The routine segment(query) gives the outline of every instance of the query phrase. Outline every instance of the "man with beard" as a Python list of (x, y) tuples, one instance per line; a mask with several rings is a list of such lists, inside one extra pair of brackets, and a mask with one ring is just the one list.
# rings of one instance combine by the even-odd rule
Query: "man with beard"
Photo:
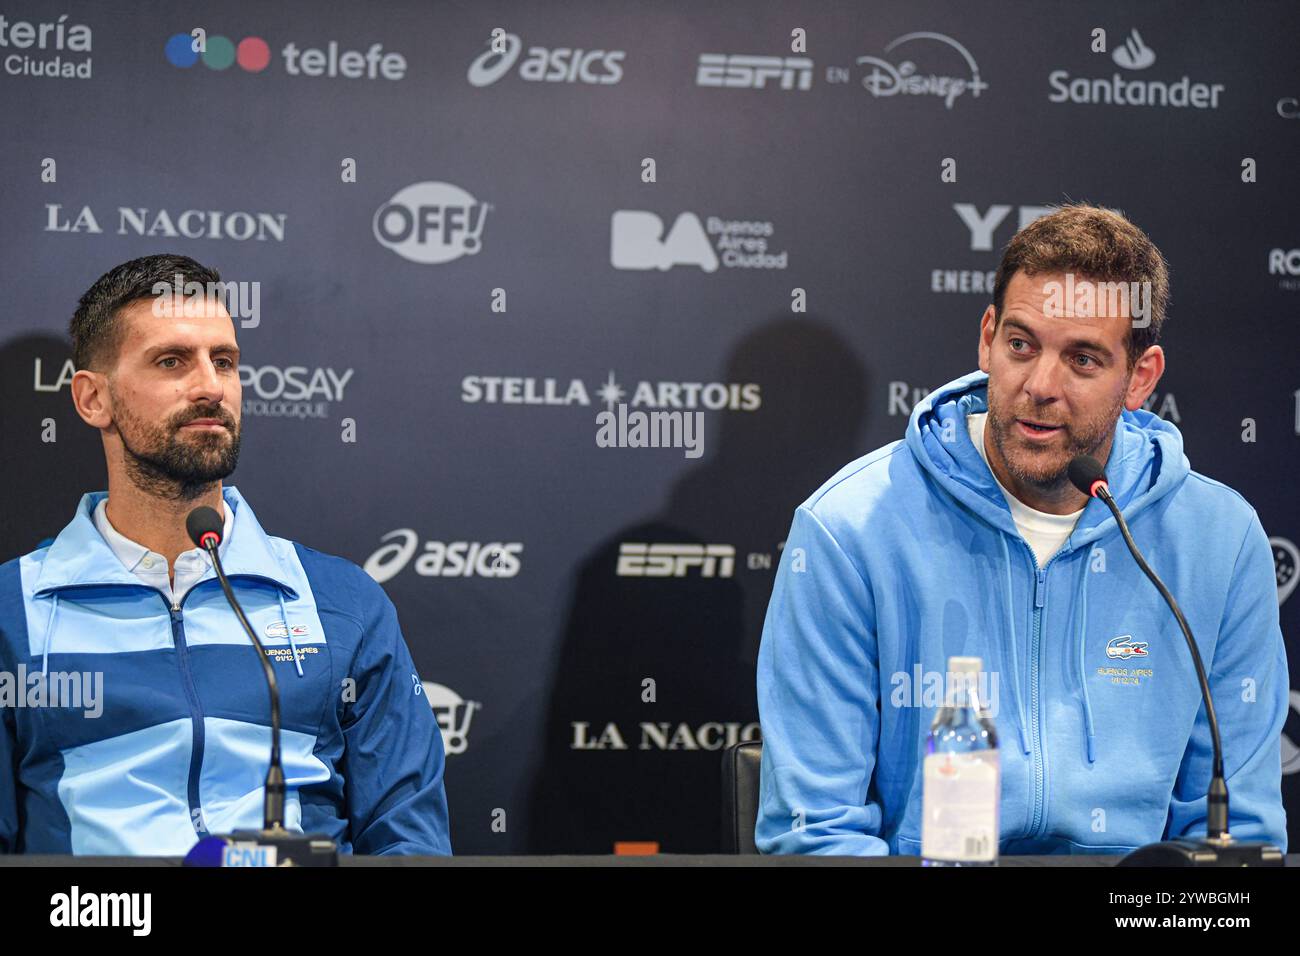
[[(450, 854), (442, 739), (388, 597), (357, 565), (265, 533), (243, 495), (222, 482), (236, 467), (241, 437), (240, 353), (217, 273), (184, 256), (155, 255), (129, 261), (105, 273), (82, 297), (71, 323), (74, 356), (73, 401), (82, 420), (100, 431), (107, 463), (108, 490), (84, 495), (73, 519), (50, 545), (0, 566), (0, 672), (26, 675), (17, 688), (22, 700), (0, 701), (0, 852), (181, 856), (205, 835), (261, 828), (270, 736), (268, 691), (258, 655), (228, 605), (207, 553), (189, 541), (185, 517), (201, 504), (215, 509), (225, 525), (219, 551), (229, 582), (272, 661), (280, 688), (286, 829), (326, 834), (346, 853)], [(33, 697), (31, 690), (73, 686), (68, 677), (102, 676), (102, 699), (91, 709), (74, 700)]]
[(1233, 836), (1287, 846), (1280, 786), (1280, 735), (1288, 707), (1288, 675), (1268, 540), (1252, 507), (1234, 490), (1190, 470), (1178, 428), (1143, 409), (1166, 366), (1158, 338), (1169, 295), (1164, 258), (1146, 235), (1116, 211), (1076, 204), (1059, 209), (1021, 229), (1004, 252), (979, 337), (979, 369), (932, 392), (912, 410), (905, 437), (846, 466), (796, 510), (770, 600), (759, 657), (758, 696), (764, 744), (756, 842), (761, 852), (848, 855), (920, 854), (924, 754), (931, 719), (956, 681), (947, 673), (950, 656), (979, 657), (985, 671), (977, 689), (995, 725), (1000, 760), (1000, 829), (972, 859), (1007, 854), (1122, 853), (1161, 839), (1204, 835), (1213, 745), (1185, 637), (1158, 592), (1135, 565), (1110, 510), (1076, 490), (1066, 475), (1071, 458), (1086, 453), (1104, 464), (1113, 494), (1146, 557), (1180, 602), (1207, 670), (1221, 732)]

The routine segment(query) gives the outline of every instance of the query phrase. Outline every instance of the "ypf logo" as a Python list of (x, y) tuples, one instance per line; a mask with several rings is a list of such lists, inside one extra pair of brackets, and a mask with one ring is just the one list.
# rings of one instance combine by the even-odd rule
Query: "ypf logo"
[(483, 705), (476, 701), (467, 701), (449, 687), (429, 681), (422, 681), (421, 686), (432, 710), (442, 735), (445, 753), (449, 755), (464, 753), (468, 747), (468, 736), (474, 712)]
[(487, 211), (492, 204), (481, 203), (465, 190), (446, 182), (426, 181), (413, 184), (400, 190), (375, 212), (372, 231), (380, 244), (408, 260), (426, 264), (441, 264), (482, 251), (481, 236)]
[(216, 71), (224, 71), (236, 62), (244, 70), (251, 73), (259, 73), (266, 69), (270, 61), (270, 50), (266, 41), (259, 37), (245, 37), (237, 45), (227, 37), (218, 35), (209, 37), (196, 30), (194, 34), (178, 33), (168, 39), (165, 46), (165, 56), (172, 65), (181, 68), (191, 68), (201, 59), (205, 66)]

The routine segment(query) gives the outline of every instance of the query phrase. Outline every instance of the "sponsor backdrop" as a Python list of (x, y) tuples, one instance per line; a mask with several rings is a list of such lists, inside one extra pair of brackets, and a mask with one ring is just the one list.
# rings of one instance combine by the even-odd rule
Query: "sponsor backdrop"
[[(930, 389), (976, 367), (976, 330), (1005, 241), (1052, 203), (1081, 199), (1124, 209), (1163, 249), (1173, 269), (1167, 372), (1149, 406), (1182, 430), (1193, 467), (1244, 493), (1273, 539), (1293, 676), (1300, 656), (1294, 475), (1300, 460), (1300, 230), (1295, 199), (1300, 158), (1300, 9), (1293, 4), (852, 4), (368, 3), (19, 3), (0, 5), (0, 347), (4, 448), (1, 559), (28, 551), (67, 523), (80, 494), (105, 484), (99, 440), (71, 411), (66, 323), (81, 292), (109, 266), (142, 254), (176, 250), (221, 269), (240, 331), (245, 442), (236, 483), (270, 531), (362, 563), (391, 596), (445, 736), (454, 846), (460, 853), (609, 852), (616, 841), (657, 841), (665, 852), (719, 849), (720, 749), (758, 736), (754, 666), (772, 577), (794, 507), (846, 461), (901, 436), (910, 408)], [(1282, 744), (1291, 819), (1300, 822), (1300, 698)], [(946, 573), (959, 554), (935, 554), (935, 574)]]

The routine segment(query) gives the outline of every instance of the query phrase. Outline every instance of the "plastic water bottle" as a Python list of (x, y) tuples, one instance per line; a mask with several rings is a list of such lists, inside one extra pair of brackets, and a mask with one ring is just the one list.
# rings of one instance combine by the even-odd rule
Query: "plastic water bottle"
[(949, 657), (945, 702), (936, 715), (928, 736), (923, 767), (922, 866), (996, 866), (999, 842), (1000, 785), (1000, 762), (995, 728), (978, 696), (978, 679), (982, 669), (981, 657)]

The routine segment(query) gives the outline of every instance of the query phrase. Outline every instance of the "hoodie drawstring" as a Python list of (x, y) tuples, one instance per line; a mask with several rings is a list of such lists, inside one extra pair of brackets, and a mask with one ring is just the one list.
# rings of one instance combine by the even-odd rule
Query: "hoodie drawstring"
[(44, 645), (42, 661), (42, 676), (48, 676), (48, 658), (54, 633), (54, 627), (60, 593), (56, 590), (51, 593), (52, 605), (44, 637)]
[(1006, 534), (998, 534), (1003, 553), (1003, 564), (1005, 577), (1008, 638), (1010, 642), (1013, 674), (1011, 684), (1019, 721), (1020, 741), (1023, 753), (1028, 754), (1030, 749), (1026, 715), (1020, 695), (1020, 671), (1016, 646), (1016, 634), (1012, 609), (1014, 594), (1011, 576), (1009, 551), (1006, 541)]
[(1077, 616), (1078, 671), (1083, 700), (1084, 721), (1087, 745), (1087, 758), (1090, 763), (1095, 763), (1096, 757), (1094, 723), (1085, 669), (1085, 642), (1087, 611), (1087, 584), (1089, 573), (1090, 558), (1085, 557), (1081, 564), (1080, 580), (1078, 585)]
[(282, 618), (288, 639), (297, 673), (299, 677), (303, 677), (303, 671), (297, 648), (293, 636), (291, 627), (288, 619), (283, 590), (277, 588), (277, 591)]

